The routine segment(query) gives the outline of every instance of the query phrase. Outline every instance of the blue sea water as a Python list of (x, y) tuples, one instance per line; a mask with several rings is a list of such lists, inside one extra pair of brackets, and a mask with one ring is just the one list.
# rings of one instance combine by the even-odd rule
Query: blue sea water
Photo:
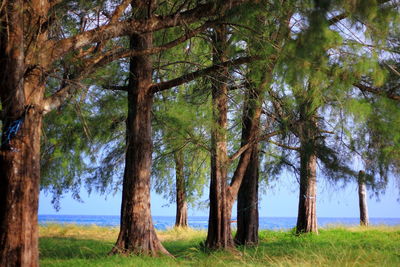
[[(120, 222), (120, 216), (98, 215), (39, 215), (39, 224), (44, 225), (49, 223), (68, 224), (88, 225), (109, 226), (119, 226)], [(296, 224), (296, 217), (261, 217), (259, 220), (259, 225), (260, 229), (268, 229), (273, 230), (293, 228)], [(318, 220), (318, 225), (322, 227), (330, 225), (359, 225), (359, 218), (336, 218), (320, 217)], [(171, 216), (153, 216), (153, 222), (157, 230), (164, 230), (168, 228), (172, 228), (175, 222), (175, 217)], [(189, 217), (189, 226), (193, 228), (202, 229), (207, 229), (208, 223), (208, 217), (196, 216)], [(370, 224), (375, 225), (390, 225), (388, 226), (400, 225), (400, 218), (370, 218)], [(236, 227), (236, 224), (232, 222), (232, 227)]]

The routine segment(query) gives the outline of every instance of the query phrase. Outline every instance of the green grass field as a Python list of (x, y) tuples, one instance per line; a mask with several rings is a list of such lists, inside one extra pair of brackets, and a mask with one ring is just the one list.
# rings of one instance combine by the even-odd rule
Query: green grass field
[(158, 267), (171, 266), (310, 266), (400, 266), (400, 227), (387, 227), (383, 226), (366, 228), (356, 227), (344, 227), (336, 226), (320, 229), (320, 235), (311, 235), (295, 236), (289, 231), (260, 231), (260, 246), (252, 248), (240, 248), (236, 250), (227, 252), (220, 251), (208, 253), (201, 250), (199, 245), (205, 238), (207, 232), (190, 229), (174, 229), (157, 232), (164, 245), (174, 256), (174, 258), (164, 257), (153, 258), (145, 256), (134, 256), (130, 257), (116, 256), (107, 256), (118, 234), (118, 229), (94, 226), (58, 225), (48, 225), (40, 228), (40, 266), (154, 266)]

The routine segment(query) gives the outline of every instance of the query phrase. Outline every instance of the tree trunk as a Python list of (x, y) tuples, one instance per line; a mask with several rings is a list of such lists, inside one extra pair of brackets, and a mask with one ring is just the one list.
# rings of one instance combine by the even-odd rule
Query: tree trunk
[(181, 150), (177, 152), (176, 151), (174, 156), (176, 167), (176, 203), (177, 207), (175, 227), (188, 227), (188, 215), (186, 197), (186, 190), (184, 172), (184, 162), (183, 153)]
[(228, 208), (229, 201), (227, 198), (227, 147), (226, 138), (227, 108), (227, 89), (225, 85), (223, 85), (218, 88), (213, 87), (213, 106), (217, 109), (212, 112), (217, 123), (213, 124), (211, 142), (211, 170), (210, 193), (210, 209), (209, 216), (208, 233), (206, 242), (206, 246), (213, 249), (233, 247), (234, 243), (232, 238), (230, 224), (230, 216), (232, 205)]
[(300, 156), (300, 185), (299, 202), (297, 223), (296, 230), (297, 233), (307, 233), (311, 232), (318, 233), (317, 225), (316, 208), (316, 189), (317, 191), (316, 174), (317, 158), (313, 151), (311, 145), (302, 143), (301, 147)]
[(358, 182), (358, 190), (359, 200), (360, 220), (360, 225), (363, 226), (368, 226), (369, 224), (368, 211), (366, 196), (365, 174), (365, 172), (364, 171), (360, 171), (359, 173)]
[[(42, 116), (34, 110), (30, 110), (26, 115), (22, 127), (15, 138), (10, 143), (12, 150), (4, 150), (0, 152), (0, 257), (0, 266), (38, 266), (38, 216), (37, 218), (38, 207), (40, 176), (40, 133), (42, 120)], [(4, 133), (5, 127), (2, 128)]]
[[(211, 249), (226, 248), (230, 248), (234, 246), (233, 239), (231, 233), (231, 219), (232, 207), (237, 197), (242, 181), (247, 169), (253, 150), (256, 150), (256, 145), (250, 147), (241, 154), (237, 165), (229, 186), (227, 182), (227, 171), (231, 160), (227, 157), (227, 144), (226, 140), (227, 120), (227, 106), (228, 92), (227, 88), (228, 80), (228, 68), (220, 68), (217, 72), (212, 83), (212, 94), (213, 120), (211, 138), (211, 171), (210, 194), (210, 210), (208, 232), (206, 242), (206, 246)], [(269, 79), (265, 79), (259, 88), (251, 91), (248, 103), (250, 109), (244, 108), (244, 129), (242, 132), (242, 145), (255, 141), (258, 136), (258, 126), (261, 113), (261, 102), (259, 93), (267, 83)], [(215, 30), (215, 37), (213, 45), (213, 59), (215, 65), (226, 60), (227, 45), (228, 47), (226, 28), (223, 26), (218, 26)]]
[(237, 232), (235, 236), (235, 243), (239, 245), (258, 245), (259, 212), (258, 209), (258, 190), (259, 168), (258, 146), (256, 144), (253, 148), (249, 164), (247, 168), (238, 194), (237, 209)]
[(300, 156), (300, 180), (299, 201), (297, 222), (296, 229), (297, 234), (313, 232), (314, 233), (318, 233), (316, 210), (316, 193), (317, 189), (316, 172), (317, 165), (316, 146), (317, 138), (319, 131), (317, 121), (317, 110), (313, 104), (313, 96), (315, 93), (310, 84), (308, 88), (296, 97), (299, 105), (299, 110), (300, 118), (299, 122)]
[[(152, 149), (151, 113), (153, 101), (153, 95), (149, 89), (152, 82), (152, 62), (150, 56), (140, 56), (130, 58), (130, 73), (128, 89), (128, 117), (126, 123), (126, 139), (127, 145), (122, 197), (120, 233), (116, 243), (111, 253), (132, 254), (145, 254), (156, 255), (161, 253), (169, 255), (160, 242), (156, 234), (151, 215), (150, 202), (150, 179), (151, 171)], [(152, 33), (138, 35), (133, 35), (130, 41), (132, 49), (144, 49), (152, 47)]]
[[(258, 144), (257, 143), (251, 146), (251, 155), (238, 193), (237, 210), (237, 232), (235, 238), (235, 243), (239, 245), (254, 245), (258, 244), (258, 231), (259, 223), (258, 200), (258, 190), (259, 168)], [(260, 92), (266, 84), (268, 79), (257, 88), (254, 88), (250, 85), (248, 89), (247, 97), (243, 113), (242, 145), (244, 145), (259, 134), (259, 127), (261, 111), (262, 94)]]
[[(228, 89), (226, 84), (228, 73), (227, 67), (223, 67), (218, 70), (212, 82), (212, 94), (213, 122), (211, 132), (211, 168), (210, 191), (210, 203), (208, 232), (206, 242), (206, 247), (214, 249), (233, 247), (234, 245), (233, 239), (231, 234), (230, 221), (232, 205), (227, 198), (227, 169), (228, 165), (227, 156), (227, 143), (226, 138), (227, 116), (227, 99)], [(213, 57), (214, 65), (224, 61), (226, 57), (227, 39), (225, 26), (220, 26), (215, 28), (215, 33), (213, 47)]]
[[(41, 105), (44, 93), (44, 76), (40, 62), (31, 62), (28, 69), (26, 58), (28, 53), (36, 60), (36, 56), (32, 55), (47, 37), (47, 33), (45, 29), (35, 34), (35, 44), (30, 44), (29, 48), (34, 48), (29, 50), (24, 40), (34, 29), (39, 24), (46, 20), (47, 10), (47, 1), (42, 1), (39, 8), (37, 1), (30, 1), (30, 5), (35, 6), (29, 13), (30, 18), (36, 22), (32, 25), (24, 24), (24, 16), (29, 12), (22, 12), (21, 8), (26, 4), (24, 0), (7, 1), (0, 11), (0, 63), (1, 67), (0, 74), (0, 94), (2, 110), (2, 133), (0, 155), (0, 266), (38, 266), (38, 208), (40, 173), (40, 139), (42, 123)], [(9, 135), (11, 129), (15, 129), (15, 135)]]
[[(239, 245), (258, 245), (258, 239), (259, 218), (258, 203), (259, 167), (259, 154), (258, 143), (251, 146), (251, 156), (238, 193), (237, 212), (237, 232), (235, 238), (235, 243)], [(242, 145), (253, 140), (259, 135), (260, 118), (262, 110), (263, 93), (271, 84), (273, 76), (273, 71), (278, 58), (269, 55), (268, 62), (264, 67), (258, 66), (250, 71), (260, 72), (262, 79), (260, 84), (256, 87), (249, 77), (247, 97), (245, 104), (244, 111), (242, 135)], [(288, 13), (279, 18), (279, 27), (273, 35), (273, 41), (276, 47), (281, 47), (289, 32), (289, 23), (292, 11), (288, 11)], [(254, 44), (249, 43), (249, 48), (252, 49)], [(258, 47), (257, 43), (254, 47)]]
[[(42, 113), (40, 107), (44, 90), (43, 80), (40, 78), (44, 75), (41, 70), (36, 68), (25, 74), (15, 67), (15, 62), (6, 59), (5, 68), (9, 75), (8, 79), (3, 76), (2, 81), (1, 103), (3, 108), (2, 133), (0, 155), (0, 266), (38, 266), (38, 208), (40, 177), (40, 139), (42, 123)], [(11, 128), (17, 129), (15, 135), (9, 136)], [(14, 128), (20, 120), (20, 128)], [(19, 80), (12, 78), (19, 76)]]

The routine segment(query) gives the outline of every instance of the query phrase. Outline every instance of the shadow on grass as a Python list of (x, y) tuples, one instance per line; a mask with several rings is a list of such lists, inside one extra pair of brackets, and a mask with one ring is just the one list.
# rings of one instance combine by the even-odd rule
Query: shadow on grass
[[(48, 259), (95, 259), (107, 257), (108, 252), (110, 251), (114, 244), (114, 242), (98, 240), (61, 237), (42, 237), (39, 242), (40, 252), (40, 257)], [(163, 242), (163, 244), (168, 251), (177, 258), (185, 257), (192, 253), (197, 254), (200, 252), (199, 245), (200, 241), (198, 242), (192, 240), (186, 241)]]
[(40, 258), (57, 259), (73, 259), (71, 258), (80, 259), (92, 259), (105, 257), (111, 249), (113, 245), (113, 242), (97, 240), (83, 239), (70, 238), (54, 237), (44, 237), (39, 240)]
[(127, 257), (119, 255), (108, 256), (108, 254), (115, 242), (98, 240), (61, 237), (44, 237), (39, 239), (40, 253), (40, 265), (43, 266), (77, 267), (102, 266), (106, 267), (123, 266), (154, 267), (152, 266), (172, 267), (177, 266), (177, 262), (175, 258), (163, 257), (137, 256)]

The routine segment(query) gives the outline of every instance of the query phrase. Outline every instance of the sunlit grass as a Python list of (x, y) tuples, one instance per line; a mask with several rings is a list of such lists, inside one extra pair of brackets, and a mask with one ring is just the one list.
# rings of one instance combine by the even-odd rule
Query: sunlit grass
[(180, 227), (174, 227), (176, 228), (172, 228), (162, 231), (157, 231), (157, 234), (161, 241), (171, 241), (186, 240), (201, 239), (205, 238), (206, 232), (203, 230), (196, 229), (187, 227), (182, 228)]
[(51, 223), (44, 226), (39, 226), (39, 233), (40, 237), (46, 237), (67, 238), (90, 239), (110, 241), (115, 241), (118, 235), (119, 227), (101, 227), (96, 225), (84, 226), (86, 225), (68, 224), (55, 224)]
[(187, 228), (172, 229), (157, 232), (165, 247), (173, 254), (175, 258), (162, 257), (154, 258), (143, 256), (124, 257), (118, 256), (107, 256), (107, 252), (111, 249), (118, 235), (118, 228), (91, 226), (63, 225), (52, 224), (40, 227), (40, 260), (41, 266), (182, 266), (337, 266), (400, 266), (400, 227), (377, 226), (369, 227), (357, 227), (331, 226), (321, 229), (319, 235), (305, 235), (298, 237), (293, 235), (292, 231), (260, 231), (260, 245), (252, 248), (241, 247), (233, 251), (220, 251), (209, 253), (202, 250), (199, 244), (206, 238), (206, 231)]

